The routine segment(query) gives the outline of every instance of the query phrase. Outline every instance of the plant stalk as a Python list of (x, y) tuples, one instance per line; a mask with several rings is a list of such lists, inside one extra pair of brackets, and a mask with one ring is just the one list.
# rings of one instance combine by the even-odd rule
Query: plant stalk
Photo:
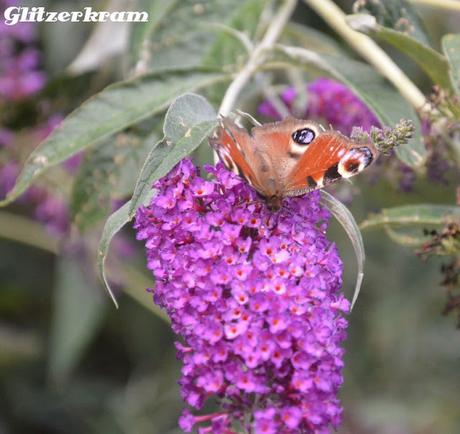
[(222, 116), (227, 116), (234, 107), (241, 92), (244, 87), (256, 71), (263, 60), (263, 52), (268, 49), (272, 48), (280, 36), (294, 9), (297, 3), (297, 0), (284, 0), (283, 4), (276, 15), (271, 22), (264, 36), (261, 41), (253, 50), (246, 64), (238, 73), (228, 88), (225, 94), (220, 107), (219, 112)]
[(418, 111), (420, 111), (427, 106), (427, 101), (424, 95), (418, 88), (384, 51), (369, 37), (350, 28), (346, 21), (346, 14), (331, 0), (303, 0), (325, 21), (361, 56), (372, 65), (395, 86), (404, 98)]

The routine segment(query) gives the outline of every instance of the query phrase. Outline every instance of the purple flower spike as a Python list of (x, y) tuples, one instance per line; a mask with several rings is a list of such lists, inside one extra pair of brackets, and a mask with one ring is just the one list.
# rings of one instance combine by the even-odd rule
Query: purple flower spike
[[(334, 80), (327, 78), (318, 78), (307, 85), (306, 89), (308, 93), (308, 107), (305, 107), (305, 112), (300, 114), (305, 118), (318, 120), (330, 124), (336, 129), (347, 135), (351, 133), (353, 126), (361, 126), (365, 131), (369, 131), (372, 126), (380, 126), (380, 124), (374, 115), (362, 101), (347, 87), (343, 84)], [(292, 110), (293, 104), (298, 95), (296, 91), (293, 87), (287, 87), (279, 96), (290, 112)], [(259, 107), (258, 112), (267, 117), (279, 120), (281, 116), (269, 101), (263, 101)]]
[(271, 212), (253, 189), (219, 164), (205, 169), (215, 177), (212, 181), (204, 180), (189, 159), (181, 162), (165, 177), (153, 186), (159, 191), (149, 206), (140, 208), (136, 217), (135, 227), (138, 240), (145, 240), (148, 266), (156, 280), (153, 300), (170, 315), (173, 329), (182, 339), (176, 343), (177, 353), (183, 364), (180, 382), (183, 399), (193, 408), (200, 409), (211, 398), (218, 404), (219, 412), (194, 416), (187, 408), (180, 419), (180, 426), (186, 433), (198, 428), (200, 433), (229, 434), (244, 431), (254, 434), (328, 433), (340, 423), (342, 410), (337, 394), (342, 383), (343, 349), (340, 343), (345, 339), (347, 323), (342, 314), (349, 311), (349, 304), (340, 291), (342, 280), (342, 264), (335, 245), (325, 237), (329, 213), (319, 203), (320, 193), (313, 192), (303, 197), (286, 199), (281, 210), (276, 213)]

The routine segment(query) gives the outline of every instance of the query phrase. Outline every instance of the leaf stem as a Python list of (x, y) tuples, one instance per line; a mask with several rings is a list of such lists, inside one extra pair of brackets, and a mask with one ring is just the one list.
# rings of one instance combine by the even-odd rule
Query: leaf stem
[(460, 11), (460, 2), (457, 0), (408, 0), (412, 3), (416, 5), (429, 6), (440, 9)]
[(263, 61), (262, 55), (264, 51), (273, 47), (280, 35), (284, 27), (288, 21), (297, 3), (297, 0), (284, 0), (284, 2), (271, 22), (264, 36), (261, 41), (253, 50), (246, 64), (238, 73), (228, 88), (225, 94), (220, 107), (219, 112), (222, 116), (227, 116), (234, 107), (239, 96), (242, 90)]
[(350, 28), (346, 21), (346, 14), (331, 0), (303, 0), (321, 17), (360, 55), (371, 64), (395, 86), (401, 94), (416, 110), (420, 111), (426, 104), (426, 100), (423, 94), (418, 88), (382, 49), (369, 37)]

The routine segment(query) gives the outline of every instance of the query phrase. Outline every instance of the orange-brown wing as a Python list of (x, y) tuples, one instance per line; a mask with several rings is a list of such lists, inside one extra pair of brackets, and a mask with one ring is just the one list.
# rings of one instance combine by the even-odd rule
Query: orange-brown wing
[(263, 184), (258, 173), (263, 158), (255, 155), (255, 147), (252, 138), (245, 129), (238, 126), (231, 119), (223, 117), (213, 136), (210, 137), (209, 142), (212, 147), (217, 153), (221, 161), (227, 168), (243, 178), (258, 191), (263, 195), (267, 195)]
[(370, 165), (377, 155), (377, 151), (371, 143), (367, 144), (359, 144), (355, 143), (350, 139), (337, 132), (331, 130), (321, 132), (308, 146), (297, 163), (292, 169), (284, 181), (284, 190), (283, 195), (288, 196), (293, 196), (302, 194), (309, 191), (323, 187), (342, 178), (348, 178), (360, 172)]
[(318, 124), (314, 122), (292, 118), (288, 118), (282, 121), (253, 128), (252, 133), (257, 152), (264, 152), (269, 155), (273, 165), (276, 178), (277, 196), (288, 196), (299, 195), (311, 190), (319, 188), (345, 177), (349, 177), (360, 172), (376, 158), (377, 152), (371, 143), (364, 145), (356, 143), (338, 132), (331, 130), (326, 131)]
[[(281, 121), (262, 125), (253, 128), (251, 132), (253, 138), (256, 154), (266, 155), (271, 164), (272, 170), (264, 173), (261, 176), (265, 177), (262, 182), (266, 185), (270, 183), (274, 186), (271, 194), (279, 197), (283, 196), (285, 191), (285, 181), (309, 147), (305, 143), (319, 134), (322, 130), (319, 124), (309, 121), (296, 119), (291, 117)], [(304, 144), (299, 144), (294, 141), (293, 137), (300, 139)]]

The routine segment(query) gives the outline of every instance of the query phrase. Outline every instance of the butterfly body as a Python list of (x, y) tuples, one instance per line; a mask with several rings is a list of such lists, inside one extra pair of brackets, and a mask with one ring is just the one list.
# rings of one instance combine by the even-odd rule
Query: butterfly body
[(222, 118), (220, 125), (209, 141), (226, 167), (242, 177), (261, 195), (265, 197), (271, 209), (278, 209), (281, 205), (282, 199), (291, 196), (297, 196), (325, 186), (342, 178), (347, 178), (360, 172), (372, 163), (378, 154), (372, 143), (357, 143), (337, 131), (324, 129), (317, 123), (288, 117), (282, 121), (256, 126), (249, 132), (228, 118)]

